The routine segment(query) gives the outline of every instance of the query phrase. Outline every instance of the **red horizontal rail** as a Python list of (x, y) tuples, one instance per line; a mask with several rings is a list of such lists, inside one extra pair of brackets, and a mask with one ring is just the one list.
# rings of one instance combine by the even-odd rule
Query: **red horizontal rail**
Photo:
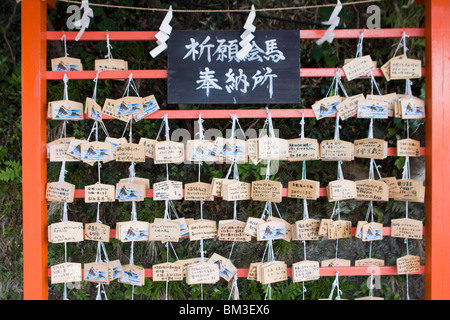
[[(133, 79), (167, 79), (168, 75), (167, 70), (163, 70), (132, 70), (110, 71), (102, 71), (99, 75), (98, 79), (110, 79), (114, 80), (121, 79), (128, 79), (131, 72), (133, 75)], [(86, 71), (69, 71), (65, 72), (57, 71), (47, 71), (45, 74), (47, 80), (63, 80), (65, 73), (70, 80), (94, 80), (98, 72), (94, 70), (88, 70)], [(305, 78), (320, 77), (334, 77), (337, 70), (344, 78), (345, 74), (342, 69), (338, 68), (300, 68), (300, 76)], [(380, 68), (376, 68), (373, 72), (374, 77), (383, 77), (383, 74)], [(425, 76), (426, 69), (422, 67), (422, 76)], [(365, 79), (369, 77), (361, 77)]]
[[(339, 272), (339, 276), (370, 276), (372, 271), (374, 271), (377, 267), (375, 275), (386, 276), (398, 275), (397, 268), (396, 266), (391, 266), (365, 267), (367, 266), (361, 267), (352, 266), (350, 267), (319, 267), (319, 273), (321, 277), (325, 277), (336, 276), (336, 273)], [(248, 276), (249, 268), (238, 268), (237, 274), (239, 278), (245, 278)], [(151, 268), (145, 268), (145, 278), (153, 278), (153, 273)], [(425, 266), (421, 266), (419, 272), (415, 273), (411, 273), (410, 275), (415, 275), (424, 274)], [(288, 268), (287, 273), (288, 277), (292, 277), (292, 268)], [(51, 278), (51, 270), (52, 269), (48, 268), (48, 277)]]
[[(364, 38), (401, 38), (403, 33), (404, 32), (411, 37), (425, 37), (425, 30), (422, 28), (389, 28), (387, 29), (335, 29), (334, 31), (335, 39), (354, 39), (358, 38), (359, 34), (364, 31)], [(109, 34), (110, 41), (156, 41), (155, 35), (158, 31), (86, 31), (81, 38), (80, 41), (106, 41), (106, 34)], [(63, 35), (66, 35), (66, 41), (74, 41), (79, 31), (46, 31), (47, 41), (60, 41)], [(327, 30), (299, 30), (299, 32), (301, 39), (321, 39)]]
[[(162, 119), (166, 113), (169, 119), (194, 119), (198, 120), (199, 116), (203, 119), (231, 119), (231, 115), (234, 114), (241, 119), (254, 119), (258, 118), (263, 119), (267, 118), (267, 113), (266, 109), (219, 109), (215, 110), (211, 109), (197, 109), (193, 110), (159, 110), (145, 117), (144, 119)], [(303, 113), (305, 118), (315, 118), (315, 115), (312, 109), (308, 108), (306, 109), (270, 109), (271, 117), (280, 119), (285, 118), (301, 118)], [(396, 154), (396, 148), (388, 148), (388, 156), (392, 156)], [(102, 114), (102, 119), (108, 120), (115, 119), (108, 115)], [(335, 118), (336, 114), (331, 115), (325, 117), (329, 118)], [(84, 115), (84, 119), (89, 119), (85, 113)], [(49, 116), (47, 119), (50, 120)]]

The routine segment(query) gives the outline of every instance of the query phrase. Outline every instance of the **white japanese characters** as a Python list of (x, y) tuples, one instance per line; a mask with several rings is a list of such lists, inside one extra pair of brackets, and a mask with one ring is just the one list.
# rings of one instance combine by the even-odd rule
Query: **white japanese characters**
[[(229, 40), (217, 38), (215, 44), (212, 40), (210, 36), (206, 36), (202, 42), (190, 37), (190, 42), (185, 45), (186, 51), (183, 60), (195, 62), (201, 61), (209, 63), (214, 62), (222, 62), (226, 63), (233, 62), (255, 62), (263, 64), (257, 71), (247, 75), (242, 68), (234, 69), (230, 67), (225, 75), (216, 75), (216, 72), (209, 67), (205, 67), (199, 71), (196, 90), (204, 90), (205, 94), (208, 98), (213, 90), (224, 90), (230, 94), (237, 92), (244, 94), (250, 91), (254, 91), (258, 86), (266, 86), (268, 92), (269, 98), (272, 98), (274, 93), (274, 80), (279, 76), (271, 71), (274, 71), (263, 63), (269, 61), (273, 63), (277, 63), (286, 59), (282, 51), (278, 49), (277, 39), (270, 39), (265, 41), (265, 48), (263, 49), (254, 41), (251, 42), (252, 48), (244, 59), (240, 60), (237, 56), (239, 49), (238, 40)], [(224, 84), (218, 81), (225, 76)]]

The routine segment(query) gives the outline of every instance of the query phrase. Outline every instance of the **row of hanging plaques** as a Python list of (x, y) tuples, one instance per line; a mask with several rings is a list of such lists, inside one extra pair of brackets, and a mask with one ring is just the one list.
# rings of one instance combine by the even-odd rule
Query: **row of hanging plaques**
[[(212, 183), (196, 182), (185, 184), (184, 189), (181, 181), (169, 180), (153, 183), (153, 201), (175, 200), (196, 201), (212, 201), (219, 197), (226, 201), (243, 201), (247, 200), (262, 201), (268, 201), (276, 203), (282, 202), (283, 192), (282, 182), (267, 180), (254, 181), (250, 183), (229, 179), (213, 178)], [(386, 177), (379, 180), (369, 179), (354, 181), (343, 179), (332, 181), (326, 187), (328, 199), (331, 202), (353, 199), (363, 201), (388, 201), (392, 199), (397, 201), (424, 202), (425, 189), (422, 181), (411, 179), (398, 179), (394, 177)], [(127, 178), (121, 179), (115, 186), (101, 183), (85, 186), (84, 191), (84, 199), (85, 203), (112, 202), (117, 201), (122, 202), (145, 201), (150, 184), (149, 180), (137, 177), (132, 181)], [(317, 200), (320, 195), (319, 181), (305, 179), (288, 182), (287, 198)], [(75, 194), (75, 185), (68, 182), (59, 182), (47, 182), (46, 193), (46, 201), (73, 203)]]
[[(229, 282), (237, 273), (237, 269), (229, 259), (215, 253), (208, 259), (197, 258), (177, 260), (176, 262), (152, 265), (153, 281), (181, 281), (186, 278), (186, 284), (214, 284), (222, 278)], [(117, 259), (113, 261), (88, 263), (84, 263), (84, 280), (92, 282), (107, 284), (117, 278), (121, 283), (142, 286), (145, 278), (144, 268), (133, 265), (121, 265)], [(312, 219), (297, 221), (294, 225), (293, 234), (301, 233), (300, 238), (292, 240), (319, 240), (319, 234), (325, 233), (327, 237), (334, 233), (338, 240), (347, 237), (351, 232), (349, 222), (341, 220), (333, 221), (326, 219), (320, 221)], [(287, 280), (288, 276), (286, 263), (280, 261), (250, 263), (247, 279), (259, 281), (263, 284), (273, 283)], [(351, 266), (351, 260), (333, 258), (320, 261), (322, 262), (305, 260), (292, 264), (292, 271), (293, 282), (316, 280), (320, 277), (319, 272), (319, 267), (342, 266)], [(73, 263), (67, 262), (51, 267), (52, 284), (81, 281), (82, 273), (81, 263)], [(421, 239), (422, 228), (410, 219), (398, 219), (393, 222), (392, 229), (393, 234), (400, 238)], [(49, 236), (63, 232), (68, 235), (68, 229), (72, 235), (67, 237), (64, 242), (78, 242), (81, 235), (79, 223), (67, 222), (49, 226)], [(364, 241), (374, 241), (382, 239), (382, 230), (377, 229), (379, 225), (363, 221), (358, 224), (356, 236)], [(397, 260), (398, 274), (406, 274), (420, 271), (420, 262), (417, 256), (405, 256)], [(86, 224), (86, 239), (101, 241), (102, 239), (97, 237), (99, 225), (91, 224)], [(355, 266), (384, 266), (384, 260), (370, 258), (355, 261)], [(227, 229), (231, 230), (237, 221), (224, 221), (222, 225), (228, 225)], [(144, 222), (134, 222), (135, 232), (143, 231), (138, 228), (143, 226)], [(168, 222), (179, 224), (177, 222), (160, 220), (154, 224), (159, 225), (156, 229)], [(405, 232), (406, 227), (411, 229), (411, 224), (416, 229), (414, 233)], [(226, 241), (242, 241), (242, 236), (237, 236)], [(128, 224), (133, 222), (123, 222), (121, 227), (130, 227), (127, 231), (132, 228)], [(273, 222), (286, 223), (279, 219), (274, 218)], [(295, 231), (299, 225), (305, 227), (300, 231)], [(270, 227), (269, 221), (264, 231)], [(276, 230), (280, 230), (279, 226), (274, 226)], [(175, 239), (166, 238), (170, 241)]]
[[(326, 161), (352, 161), (357, 158), (384, 160), (388, 155), (388, 142), (381, 139), (367, 138), (356, 140), (352, 142), (336, 139), (326, 140), (319, 142), (315, 139), (303, 138), (288, 139), (265, 137), (245, 140), (233, 138), (224, 138), (218, 137), (214, 140), (187, 140), (186, 145), (182, 142), (168, 141), (159, 141), (147, 138), (140, 138), (139, 143), (129, 143), (124, 137), (120, 138), (105, 137), (105, 141), (89, 141), (72, 137), (59, 138), (47, 144), (47, 152), (50, 162), (73, 161), (82, 161), (91, 165), (98, 161), (105, 163), (114, 160), (118, 162), (145, 162), (147, 158), (153, 159), (155, 164), (179, 164), (185, 162), (192, 162), (203, 161), (209, 163), (231, 163), (235, 162), (239, 164), (250, 162), (256, 165), (264, 160), (276, 160), (293, 162), (319, 160)], [(408, 138), (397, 141), (397, 157), (419, 157), (421, 153), (420, 141)]]
[[(391, 93), (384, 95), (369, 95), (365, 96), (361, 94), (349, 97), (334, 96), (324, 98), (316, 102), (312, 105), (312, 109), (317, 119), (319, 120), (339, 112), (341, 119), (344, 120), (354, 116), (364, 119), (386, 119), (390, 117), (405, 119), (421, 119), (425, 118), (425, 101), (419, 98), (401, 94)], [(90, 98), (86, 98), (85, 107), (82, 103), (70, 100), (62, 100), (49, 102), (48, 109), (48, 118), (55, 120), (63, 120), (78, 121), (84, 119), (84, 113), (90, 119), (98, 121), (102, 121), (102, 114), (126, 122), (132, 117), (136, 122), (141, 120), (159, 109), (158, 103), (153, 95), (146, 97), (138, 97), (130, 96), (117, 99), (106, 99), (104, 103), (103, 108)]]
[[(205, 219), (179, 218), (172, 220), (157, 218), (151, 223), (144, 221), (125, 221), (116, 223), (115, 238), (122, 242), (147, 241), (177, 242), (183, 238), (193, 241), (212, 239), (216, 238), (220, 241), (250, 242), (253, 236), (258, 241), (278, 240), (293, 241), (315, 241), (323, 237), (333, 240), (348, 238), (352, 238), (352, 225), (351, 221), (324, 219), (307, 219), (299, 220), (292, 224), (281, 218), (276, 217), (266, 218), (249, 217), (246, 222), (232, 219), (216, 221)], [(109, 242), (110, 238), (110, 227), (98, 222), (86, 224), (83, 229), (83, 223), (71, 221), (64, 221), (48, 225), (48, 234), (49, 242), (56, 243), (79, 242), (85, 240)], [(423, 235), (423, 223), (413, 219), (398, 218), (391, 221), (391, 237), (421, 240)], [(370, 223), (366, 221), (359, 221), (356, 226), (355, 237), (365, 241), (377, 241), (383, 239), (383, 225), (379, 223)]]

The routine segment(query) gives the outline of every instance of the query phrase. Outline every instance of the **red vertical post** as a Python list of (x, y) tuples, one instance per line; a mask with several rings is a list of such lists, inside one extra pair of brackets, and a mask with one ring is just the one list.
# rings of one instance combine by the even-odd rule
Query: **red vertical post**
[(425, 238), (425, 299), (430, 300), (450, 300), (450, 273), (448, 269), (450, 262), (450, 233), (447, 228), (450, 224), (450, 216), (448, 209), (450, 202), (450, 111), (449, 107), (450, 95), (450, 35), (449, 31), (450, 1), (446, 0), (425, 0), (426, 73), (426, 106), (427, 110), (426, 129), (426, 208), (425, 223), (427, 232)]
[(22, 35), (22, 167), (23, 195), (23, 266), (24, 288), (24, 300), (48, 300), (48, 281), (47, 270), (48, 266), (47, 249), (47, 203), (45, 199), (45, 190), (47, 178), (46, 139), (46, 92), (47, 88), (45, 76), (47, 53), (46, 33), (47, 9), (47, 1), (37, 0), (23, 0), (21, 3)]

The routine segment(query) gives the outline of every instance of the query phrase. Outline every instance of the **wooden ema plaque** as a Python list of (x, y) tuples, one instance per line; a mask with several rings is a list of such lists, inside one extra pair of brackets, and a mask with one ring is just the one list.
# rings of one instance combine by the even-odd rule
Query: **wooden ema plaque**
[(351, 266), (351, 260), (334, 258), (332, 259), (321, 260), (321, 267), (347, 267)]
[(353, 143), (341, 140), (326, 140), (321, 142), (320, 147), (320, 159), (323, 161), (354, 161), (354, 147)]
[(402, 274), (407, 274), (420, 272), (420, 257), (418, 256), (410, 255), (406, 255), (396, 260), (397, 268), (397, 274), (401, 275)]
[(46, 199), (47, 201), (72, 203), (74, 198), (75, 186), (75, 185), (65, 182), (49, 182), (48, 184), (47, 182), (46, 193)]
[(419, 98), (415, 97), (410, 97), (412, 98), (405, 98), (399, 99), (399, 106), (401, 110), (401, 118), (404, 119), (421, 119), (425, 118), (425, 101)]
[(88, 263), (84, 264), (84, 280), (88, 282), (98, 283), (103, 284), (109, 284), (110, 278), (109, 273), (110, 269), (108, 263), (100, 262), (94, 262), (92, 263)]
[(156, 282), (163, 281), (182, 281), (184, 277), (183, 270), (183, 266), (180, 264), (166, 262), (168, 263), (157, 264), (152, 266), (153, 275), (152, 280)]
[(264, 180), (258, 181), (253, 181), (251, 185), (252, 187), (252, 200), (257, 201), (265, 201), (276, 202), (278, 203), (282, 201), (282, 186), (280, 182), (276, 181)]
[(81, 60), (77, 58), (67, 57), (59, 57), (61, 58), (57, 58), (51, 59), (51, 63), (52, 71), (83, 71), (83, 66)]
[(155, 153), (154, 164), (178, 164), (183, 162), (185, 158), (184, 157), (184, 144), (180, 142), (166, 141), (157, 141), (155, 144)]
[(322, 219), (321, 218), (318, 232), (318, 236), (321, 237), (328, 237), (328, 228), (329, 224), (334, 220), (328, 219)]
[[(175, 223), (177, 223), (179, 227), (180, 232), (179, 230), (180, 236), (181, 238), (190, 236), (189, 235), (188, 222), (189, 219), (184, 218), (180, 218), (176, 219), (170, 220), (170, 222)], [(162, 218), (155, 218), (153, 223), (157, 223), (162, 222), (165, 220)]]
[(54, 223), (48, 226), (48, 234), (49, 242), (54, 243), (59, 243), (78, 242), (83, 241), (83, 225), (81, 222), (65, 221), (64, 222)]
[(94, 99), (87, 97), (85, 103), (85, 113), (89, 119), (91, 119), (97, 121), (102, 122), (102, 108)]
[(388, 145), (387, 141), (379, 139), (363, 139), (354, 141), (354, 157), (357, 158), (375, 159), (382, 160), (387, 158), (387, 153)]
[(365, 201), (389, 201), (389, 188), (387, 184), (382, 181), (376, 180), (372, 180), (366, 179), (368, 180), (364, 180), (356, 181), (356, 200)]
[(356, 228), (355, 237), (360, 239), (363, 241), (373, 241), (382, 240), (383, 238), (383, 225), (380, 223), (371, 222), (363, 221), (358, 221)]
[(145, 150), (144, 146), (140, 144), (128, 143), (123, 143), (125, 144), (118, 145), (116, 148), (116, 161), (119, 162), (145, 162)]
[(85, 186), (84, 190), (85, 192), (85, 198), (84, 196), (85, 203), (111, 202), (115, 202), (115, 186), (113, 185), (101, 184), (92, 184), (94, 185)]
[(420, 141), (419, 141), (412, 139), (404, 139), (402, 140), (398, 140), (397, 143), (397, 156), (400, 157), (420, 157)]
[(183, 187), (182, 182), (178, 181), (167, 180), (153, 184), (153, 201), (170, 200), (181, 200), (183, 197)]
[(116, 197), (119, 201), (120, 202), (143, 201), (144, 201), (145, 195), (145, 185), (138, 183), (122, 182), (120, 182), (116, 184)]
[(136, 122), (137, 122), (141, 120), (155, 112), (159, 110), (160, 108), (154, 96), (155, 95), (152, 95), (142, 98), (142, 112), (139, 113), (134, 115), (134, 118)]
[(246, 223), (245, 230), (244, 228), (244, 233), (245, 233), (253, 237), (257, 237), (258, 229), (258, 225), (265, 222), (266, 221), (260, 218), (252, 217), (248, 217)]
[(271, 221), (265, 222), (257, 225), (257, 241), (265, 241), (272, 240), (283, 239), (285, 238), (287, 233), (286, 224), (282, 221), (276, 221)]
[(341, 103), (339, 103), (336, 107), (339, 113), (341, 120), (344, 121), (348, 119), (357, 115), (358, 111), (358, 106), (361, 102), (365, 100), (365, 98), (363, 94), (359, 94), (359, 95), (352, 96), (344, 99)]
[(128, 62), (124, 60), (120, 59), (96, 59), (95, 62), (95, 70), (100, 71), (109, 71), (128, 70)]
[(159, 220), (155, 222), (149, 224), (149, 241), (160, 241), (167, 242), (165, 241), (174, 242), (178, 242), (181, 237), (181, 233), (180, 226), (179, 222), (168, 220)]
[(76, 138), (73, 137), (65, 137), (67, 138), (63, 138), (57, 139), (47, 143), (47, 154), (49, 158), (50, 152), (50, 147), (55, 144), (70, 144), (70, 142)]
[(391, 61), (390, 66), (390, 78), (394, 80), (399, 79), (416, 79), (422, 77), (422, 60), (404, 58), (402, 59), (395, 59)]
[(422, 221), (412, 219), (401, 218), (399, 219), (391, 219), (391, 237), (399, 238), (416, 239), (421, 240), (423, 237), (423, 225)]
[(356, 58), (351, 60), (343, 66), (343, 70), (345, 74), (348, 81), (351, 81), (360, 77), (366, 75), (370, 72), (375, 69), (374, 63), (370, 55), (366, 55), (366, 56)]
[[(102, 114), (106, 115), (123, 122), (129, 122), (132, 117), (132, 114), (128, 111), (128, 107), (126, 103), (122, 97), (122, 99), (118, 99), (116, 100), (107, 98), (104, 102), (102, 110)], [(123, 109), (126, 112), (122, 112)]]
[(309, 241), (312, 240), (316, 240), (320, 239), (318, 234), (321, 220), (309, 219), (305, 219), (307, 220), (300, 220), (295, 222), (293, 236), (293, 240), (297, 240), (300, 241), (305, 240)]
[(217, 237), (217, 228), (216, 221), (202, 219), (204, 220), (197, 220), (193, 223), (189, 225), (189, 232), (190, 240), (193, 241), (204, 239), (212, 239)]
[(327, 238), (331, 240), (350, 238), (352, 237), (352, 225), (351, 221), (339, 220), (335, 221), (333, 221), (328, 224), (328, 234)]
[(218, 237), (219, 241), (226, 241), (247, 242), (251, 241), (251, 236), (245, 233), (244, 232), (245, 228), (247, 224), (245, 222), (236, 220), (220, 220), (218, 226)]
[(420, 202), (420, 203), (424, 202), (425, 193), (425, 189), (422, 181), (411, 179), (401, 179), (396, 181), (399, 187), (399, 192), (391, 194), (393, 199), (399, 201)]
[(385, 261), (381, 259), (367, 258), (368, 259), (355, 260), (355, 266), (364, 266), (368, 267), (373, 266), (383, 266), (385, 265)]
[(346, 180), (342, 179), (342, 180), (331, 181), (327, 187), (328, 199), (330, 202), (346, 200), (355, 199), (357, 195), (356, 188), (356, 184), (354, 181)]
[(305, 180), (291, 181), (288, 184), (288, 197), (291, 198), (303, 199), (312, 200), (317, 200), (320, 196), (320, 181)]
[[(272, 219), (272, 221), (276, 221), (284, 223), (285, 229), (285, 236), (282, 240), (289, 242), (292, 240), (292, 228), (293, 230), (292, 224), (281, 218), (273, 216)], [(267, 221), (269, 221), (269, 218), (267, 218)]]
[(386, 95), (377, 96), (377, 98), (382, 100), (387, 104), (388, 108), (388, 117), (394, 117), (395, 115), (395, 110), (397, 102), (397, 97), (398, 97), (397, 93), (393, 92), (395, 93), (385, 94)]
[(287, 160), (289, 148), (289, 144), (287, 140), (278, 138), (273, 138), (266, 136), (258, 139), (258, 160)]
[(227, 179), (217, 178), (213, 178), (211, 182), (211, 186), (209, 192), (211, 196), (219, 197), (221, 196), (222, 182), (225, 180), (229, 180)]
[(382, 96), (369, 95), (363, 100), (359, 101), (357, 117), (364, 119), (387, 119), (389, 114), (389, 108), (388, 104)]
[(117, 147), (117, 146), (123, 144), (127, 143), (127, 140), (124, 138), (118, 138), (106, 137), (105, 142), (107, 142), (111, 144), (113, 148), (113, 153), (115, 158)]
[(116, 238), (122, 242), (141, 241), (149, 241), (149, 230), (150, 224), (145, 221), (127, 221), (125, 222), (116, 222)]
[(379, 223), (371, 222), (365, 224), (361, 226), (361, 240), (365, 242), (368, 241), (378, 241), (383, 239), (383, 224)]
[(317, 261), (311, 261), (306, 260), (292, 264), (292, 279), (294, 283), (311, 281), (320, 279), (319, 266), (319, 262)]
[(221, 195), (224, 201), (234, 201), (251, 200), (251, 184), (246, 182), (242, 182), (237, 180), (233, 180), (223, 179), (221, 185)]
[(403, 59), (404, 57), (404, 55), (400, 55), (392, 58), (386, 63), (382, 66), (380, 68), (385, 78), (388, 82), (392, 80), (391, 77), (391, 62), (396, 60), (399, 59)]
[(124, 274), (122, 266), (120, 262), (120, 260), (112, 260), (114, 261), (109, 261), (108, 265), (109, 267), (109, 274), (108, 272), (110, 282), (117, 279), (121, 278)]
[(274, 261), (270, 262), (263, 263), (257, 267), (257, 269), (260, 275), (260, 282), (263, 284), (268, 284), (275, 283), (287, 280), (287, 264), (283, 261)]
[(319, 158), (319, 142), (315, 139), (310, 139), (306, 138), (304, 139), (298, 138), (296, 139), (292, 139), (288, 140), (288, 155), (287, 160), (293, 162), (299, 161), (303, 161), (318, 160)]
[(108, 162), (114, 160), (114, 156), (111, 144), (106, 142), (84, 142), (80, 144), (81, 157), (80, 158), (83, 162), (92, 163), (97, 161)]
[(203, 162), (212, 163), (218, 161), (219, 157), (213, 152), (213, 148), (214, 142), (210, 140), (188, 140), (186, 146), (186, 159), (193, 162)]
[(210, 192), (211, 185), (207, 183), (199, 182), (195, 182), (193, 183), (185, 184), (185, 191), (184, 200), (189, 201), (214, 201), (214, 197), (210, 195), (209, 190)]
[(230, 260), (216, 253), (215, 253), (209, 258), (208, 263), (215, 264), (219, 266), (219, 276), (229, 282), (237, 271), (237, 269), (232, 263)]
[(338, 94), (337, 96), (327, 97), (315, 102), (311, 107), (314, 113), (317, 120), (319, 120), (329, 116), (331, 116), (337, 113), (337, 106), (341, 103), (342, 99)]
[(108, 243), (110, 238), (110, 227), (104, 224), (100, 223), (87, 223), (89, 224), (85, 224), (85, 230), (84, 239), (86, 240), (95, 241), (99, 241)]
[(134, 179), (128, 178), (124, 178), (119, 180), (119, 183), (122, 183), (131, 182), (135, 184), (139, 184), (143, 185), (145, 189), (149, 189), (150, 187), (150, 180), (146, 178), (136, 177), (132, 178)]
[[(63, 162), (61, 161), (70, 162), (75, 162), (80, 160), (66, 152), (69, 150), (71, 144), (69, 143), (61, 142), (59, 143), (55, 143), (50, 145), (49, 148), (49, 156), (50, 162)], [(74, 140), (76, 139), (72, 139), (72, 141)]]
[(79, 102), (68, 100), (60, 100), (56, 101), (48, 102), (48, 112), (52, 120), (63, 120), (76, 121), (83, 120), (84, 118), (83, 104)]
[(186, 282), (188, 285), (201, 284), (214, 284), (219, 281), (220, 277), (219, 272), (219, 265), (215, 263), (199, 262), (191, 264), (187, 267)]
[(51, 284), (66, 283), (77, 282), (81, 282), (82, 278), (82, 272), (81, 263), (64, 263), (56, 265), (51, 267)]
[[(86, 142), (85, 140), (75, 139), (70, 140), (70, 141), (66, 150), (66, 154), (70, 156), (74, 159), (81, 160), (81, 145)], [(52, 154), (50, 154), (50, 161), (52, 158)]]
[(219, 158), (221, 162), (232, 163), (236, 163), (240, 164), (247, 163), (248, 160), (247, 147), (246, 141), (244, 140), (233, 138), (226, 139), (221, 137), (217, 137), (214, 142), (211, 148), (211, 152)]
[(124, 265), (122, 266), (123, 270), (123, 276), (119, 278), (118, 282), (125, 284), (127, 284), (137, 286), (143, 286), (145, 282), (145, 269), (141, 267), (134, 265), (133, 265), (127, 264), (129, 265)]
[(155, 155), (155, 146), (156, 140), (152, 139), (144, 138), (141, 137), (140, 141), (139, 139), (139, 144), (144, 146), (144, 152), (145, 156), (149, 158), (154, 159)]
[(250, 264), (248, 274), (246, 279), (251, 281), (252, 280), (256, 281), (257, 279), (257, 266), (262, 264), (262, 262), (255, 262)]

